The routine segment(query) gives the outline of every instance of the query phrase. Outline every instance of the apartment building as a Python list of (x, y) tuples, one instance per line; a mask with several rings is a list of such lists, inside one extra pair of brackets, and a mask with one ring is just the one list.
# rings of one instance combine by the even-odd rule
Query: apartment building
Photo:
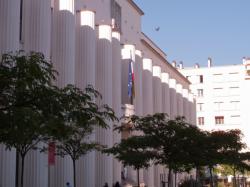
[[(141, 17), (145, 13), (131, 0), (0, 0), (0, 54), (20, 50), (42, 52), (46, 58), (52, 62), (59, 74), (56, 84), (62, 86), (70, 83), (82, 88), (91, 83), (103, 95), (103, 102), (111, 105), (118, 116), (135, 114), (140, 115), (152, 114), (158, 112), (166, 112), (173, 118), (178, 115), (185, 116), (189, 122), (195, 124), (195, 101), (189, 87), (190, 83), (186, 78), (168, 63), (165, 53), (148, 37), (141, 30)], [(24, 187), (62, 187), (68, 182), (73, 183), (73, 167), (69, 157), (56, 157), (56, 165), (48, 165), (48, 155), (37, 151), (31, 151), (27, 156), (25, 164)], [(93, 152), (80, 159), (77, 163), (77, 185), (85, 187), (102, 187), (106, 181), (110, 187), (116, 181), (121, 181), (121, 171), (123, 166), (111, 156), (107, 156), (97, 152)], [(0, 186), (7, 187), (14, 187), (16, 182), (16, 150), (6, 151), (4, 145), (0, 145)], [(145, 183), (149, 187), (160, 187), (160, 175), (165, 173), (162, 167), (152, 166), (147, 170), (141, 171), (141, 183)], [(112, 123), (109, 129), (97, 129), (92, 138), (110, 147), (115, 143), (120, 141), (122, 136), (112, 130)], [(135, 75), (135, 98), (132, 104), (128, 96), (128, 66), (132, 58)], [(128, 177), (130, 181), (136, 181), (136, 172), (128, 168)]]
[(213, 66), (211, 58), (208, 58), (207, 67), (201, 67), (197, 64), (193, 67), (184, 67), (180, 63), (179, 70), (191, 83), (190, 87), (196, 99), (197, 118), (196, 119), (197, 124), (201, 129), (208, 130), (219, 130), (240, 129), (244, 135), (243, 140), (250, 146), (249, 135), (250, 128), (249, 119), (250, 113), (249, 109), (250, 99), (249, 100), (250, 82), (249, 77), (250, 73), (249, 68), (250, 60), (244, 57), (242, 64), (219, 66)]

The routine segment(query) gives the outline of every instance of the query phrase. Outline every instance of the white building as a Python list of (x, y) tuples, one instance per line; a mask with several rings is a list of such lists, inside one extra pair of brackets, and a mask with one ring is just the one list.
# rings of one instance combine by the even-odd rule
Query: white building
[(250, 82), (249, 78), (250, 72), (249, 70), (250, 60), (243, 58), (243, 64), (220, 66), (213, 66), (211, 58), (209, 58), (207, 67), (201, 67), (197, 64), (193, 67), (184, 67), (180, 63), (179, 70), (191, 83), (191, 89), (196, 98), (197, 120), (196, 118), (197, 124), (201, 129), (208, 130), (219, 130), (240, 129), (244, 135), (243, 139), (250, 147), (250, 123), (249, 125), (250, 113), (249, 107), (250, 101), (249, 95), (250, 87)]
[[(112, 106), (118, 116), (135, 114), (140, 115), (152, 114), (156, 112), (166, 112), (173, 118), (178, 115), (183, 115), (191, 123), (195, 124), (195, 108), (193, 95), (189, 91), (189, 81), (167, 62), (165, 53), (154, 44), (141, 30), (141, 18), (143, 11), (131, 0), (4, 0), (0, 0), (0, 54), (7, 52), (21, 50), (42, 52), (53, 64), (60, 74), (56, 84), (62, 86), (72, 83), (83, 89), (88, 83), (94, 85), (96, 89), (100, 91), (103, 97), (103, 102)], [(31, 151), (26, 158), (24, 181), (24, 187), (62, 187), (67, 182), (73, 183), (72, 164), (69, 157), (62, 158), (56, 157), (56, 165), (48, 166), (48, 155), (42, 154), (37, 151)], [(110, 156), (103, 155), (99, 153), (92, 152), (78, 161), (77, 166), (77, 185), (84, 187), (102, 187), (106, 181), (110, 186), (117, 181), (121, 181), (121, 164)], [(16, 151), (5, 151), (4, 146), (0, 144), (0, 187), (14, 187), (16, 179)], [(162, 167), (156, 166), (140, 172), (144, 175), (139, 179), (150, 187), (160, 187), (160, 175), (165, 172)], [(109, 146), (120, 141), (121, 135), (112, 131), (112, 123), (109, 129), (98, 129), (91, 138)], [(127, 94), (128, 61), (132, 58), (134, 62), (135, 78), (135, 96), (134, 105), (130, 105)], [(129, 168), (128, 174), (129, 180), (136, 181), (136, 172)]]

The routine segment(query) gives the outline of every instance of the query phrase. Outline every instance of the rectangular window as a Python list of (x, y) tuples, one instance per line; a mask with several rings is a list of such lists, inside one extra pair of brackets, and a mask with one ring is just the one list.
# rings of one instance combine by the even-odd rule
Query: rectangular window
[(225, 103), (221, 102), (214, 102), (214, 110), (217, 111), (223, 110), (223, 104)]
[(199, 75), (199, 83), (203, 83), (203, 75)]
[(215, 124), (224, 124), (224, 116), (215, 116)]
[(239, 87), (235, 86), (234, 87), (230, 87), (229, 89), (230, 95), (240, 95), (240, 91)]
[(197, 93), (198, 97), (203, 97), (203, 89), (197, 89)]
[(19, 28), (19, 38), (20, 42), (22, 42), (23, 36), (23, 31), (22, 33), (23, 27), (23, 0), (21, 0), (20, 3), (20, 13)]
[(231, 110), (239, 110), (240, 108), (240, 101), (232, 101), (230, 102), (231, 106)]
[(121, 16), (121, 8), (119, 4), (114, 0), (111, 0), (111, 11), (112, 25), (113, 29), (115, 29), (119, 31), (120, 32), (121, 32), (122, 24), (121, 26), (122, 21)]
[(240, 77), (238, 72), (233, 72), (229, 73), (229, 80), (233, 82), (239, 81), (239, 79)]
[(240, 115), (231, 115), (230, 123), (234, 125), (236, 125), (240, 124)]
[(222, 96), (223, 94), (223, 88), (213, 88), (213, 95), (216, 96)]
[(199, 111), (203, 111), (204, 103), (197, 103), (197, 110)]
[(223, 82), (223, 78), (222, 74), (217, 73), (219, 74), (213, 74), (213, 82)]
[(198, 117), (198, 125), (204, 125), (204, 117)]

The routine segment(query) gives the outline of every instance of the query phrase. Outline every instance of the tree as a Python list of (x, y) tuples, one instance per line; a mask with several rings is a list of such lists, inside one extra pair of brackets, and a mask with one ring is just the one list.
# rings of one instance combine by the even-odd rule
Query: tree
[(149, 150), (154, 154), (155, 163), (158, 164), (164, 165), (169, 168), (168, 183), (170, 187), (171, 181), (171, 171), (177, 172), (182, 171), (188, 171), (192, 168), (190, 164), (185, 160), (191, 160), (188, 159), (189, 153), (189, 146), (192, 140), (193, 142), (195, 138), (190, 138), (195, 135), (193, 133), (199, 129), (190, 125), (183, 120), (185, 118), (179, 117), (174, 120), (170, 120), (166, 114), (160, 113), (156, 113), (158, 114), (143, 116), (145, 117), (132, 116), (131, 121), (132, 125), (130, 130), (141, 131), (143, 135), (142, 137), (146, 143), (147, 141)]
[(59, 103), (63, 106), (63, 123), (62, 127), (64, 132), (67, 132), (65, 136), (58, 136), (57, 132), (55, 131), (51, 134), (52, 140), (56, 142), (56, 147), (57, 149), (56, 154), (63, 157), (68, 154), (71, 158), (73, 163), (74, 185), (76, 187), (76, 161), (82, 156), (86, 154), (90, 151), (94, 149), (101, 149), (102, 147), (99, 143), (95, 142), (91, 142), (89, 139), (90, 135), (93, 133), (94, 127), (98, 126), (104, 128), (109, 128), (109, 121), (117, 120), (113, 111), (108, 105), (98, 106), (94, 101), (101, 98), (100, 93), (94, 90), (92, 86), (88, 86), (84, 91), (72, 85), (69, 85), (59, 91), (61, 92), (59, 99)]
[(112, 154), (120, 161), (126, 166), (130, 166), (134, 168), (137, 172), (137, 183), (138, 187), (140, 186), (139, 175), (139, 170), (143, 168), (148, 168), (150, 165), (150, 160), (152, 160), (153, 159), (155, 155), (153, 151), (147, 146), (150, 145), (150, 139), (146, 139), (145, 137), (141, 136), (133, 136), (126, 139), (124, 139), (119, 143), (115, 145), (111, 148), (107, 149), (104, 150), (105, 153)]
[(52, 85), (52, 81), (55, 80), (56, 71), (53, 69), (52, 65), (45, 60), (43, 54), (31, 52), (30, 54), (26, 55), (22, 52), (15, 54), (3, 54), (0, 64), (0, 104), (1, 102), (0, 110), (0, 142), (4, 144), (7, 149), (16, 148), (17, 153), (21, 158), (21, 187), (23, 187), (23, 181), (25, 156), (30, 150), (39, 149), (38, 144), (46, 139), (47, 127), (57, 120), (53, 115), (53, 112), (57, 106), (57, 98), (58, 92), (57, 88)]

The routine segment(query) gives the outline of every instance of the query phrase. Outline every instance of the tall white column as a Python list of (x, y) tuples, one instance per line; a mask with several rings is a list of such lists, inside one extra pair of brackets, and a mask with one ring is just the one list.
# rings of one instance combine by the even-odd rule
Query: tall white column
[(195, 115), (197, 115), (196, 110), (196, 99), (194, 95), (193, 96), (192, 110), (192, 115), (193, 123), (191, 124), (196, 125), (197, 125), (197, 119), (196, 121), (197, 116)]
[[(163, 109), (162, 100), (162, 92), (161, 75), (161, 67), (159, 66), (153, 66), (153, 98), (154, 104), (153, 102), (154, 113), (162, 113)], [(159, 187), (161, 186), (160, 179), (160, 174), (164, 173), (163, 172), (163, 166), (159, 165), (155, 165), (154, 168), (154, 185), (155, 187)]]
[(23, 36), (22, 40), (24, 44), (24, 50), (28, 52), (31, 51), (39, 52), (43, 53), (48, 59), (50, 55), (50, 51), (51, 19), (51, 0), (23, 0)]
[[(31, 51), (38, 52), (44, 54), (45, 58), (49, 60), (50, 48), (51, 20), (51, 4), (50, 0), (23, 0), (23, 18), (22, 37), (23, 47), (26, 53)], [(46, 153), (42, 153), (38, 150), (31, 150), (27, 155), (25, 159), (24, 171), (24, 186), (31, 187), (35, 186), (39, 187), (43, 187), (48, 185), (48, 156)], [(42, 142), (37, 146), (45, 146)]]
[[(137, 103), (136, 102), (137, 97), (135, 96), (136, 97), (132, 99), (133, 100), (131, 104), (131, 99), (132, 98), (129, 98), (128, 93), (128, 76), (129, 64), (132, 59), (133, 63), (133, 67), (135, 67), (135, 46), (131, 44), (126, 44), (123, 46), (122, 53), (122, 103), (125, 104), (133, 105)], [(131, 180), (135, 182), (137, 181), (137, 174), (135, 170), (131, 167), (126, 166), (127, 170), (127, 177), (131, 182)], [(133, 132), (132, 134), (129, 134), (129, 136), (132, 136), (137, 134)], [(136, 89), (136, 86), (135, 87)]]
[[(89, 84), (95, 87), (96, 61), (96, 44), (95, 21), (95, 14), (93, 11), (81, 10), (77, 16), (76, 42), (76, 59), (75, 74), (75, 78), (76, 86), (83, 89)], [(76, 169), (78, 176), (76, 179), (77, 186), (95, 186), (95, 152), (93, 151), (82, 157), (77, 161), (76, 165)], [(95, 132), (89, 138), (90, 141), (95, 141)]]
[[(122, 115), (121, 106), (121, 54), (120, 37), (120, 33), (116, 31), (112, 31), (112, 69), (113, 67), (112, 73), (113, 71), (112, 78), (113, 83), (112, 87), (113, 91), (112, 92), (113, 98), (112, 103), (113, 109), (117, 117), (120, 118)], [(114, 158), (113, 161), (113, 183), (117, 182), (117, 181), (121, 183), (121, 164), (118, 160)], [(114, 130), (113, 135), (113, 143), (119, 143), (121, 140), (121, 133)]]
[(19, 26), (20, 18), (20, 1), (15, 0), (11, 0), (5, 1), (7, 0), (1, 0), (0, 3), (0, 23), (1, 27), (0, 38), (0, 54), (8, 52), (15, 51), (19, 50), (19, 40), (20, 24)]
[(170, 117), (171, 119), (175, 119), (175, 118), (177, 115), (177, 99), (176, 94), (177, 96), (176, 91), (176, 81), (175, 79), (171, 79), (169, 80), (170, 92)]
[(189, 114), (188, 103), (188, 90), (187, 89), (183, 89), (183, 103), (184, 115), (187, 122), (189, 121), (189, 117), (188, 112)]
[[(143, 99), (143, 115), (153, 114), (153, 86), (152, 67), (152, 59), (146, 58), (144, 58), (143, 61), (143, 95), (142, 93)], [(147, 186), (150, 187), (154, 187), (154, 167), (152, 166), (145, 170), (144, 173), (144, 180)]]
[[(14, 52), (18, 50), (19, 50), (19, 35), (20, 29), (19, 31), (20, 11), (20, 1), (14, 0), (0, 0), (0, 23), (1, 27), (0, 38), (0, 56), (4, 53), (10, 52)], [(15, 186), (15, 182), (16, 158), (16, 152), (14, 148), (10, 151), (6, 151), (4, 145), (0, 144), (0, 186), (7, 187), (13, 187)]]
[[(61, 87), (62, 87), (68, 84), (75, 84), (75, 11), (74, 6), (75, 0), (55, 0), (54, 3), (53, 21), (52, 46), (52, 62), (55, 68), (59, 74), (56, 84)], [(55, 186), (65, 186), (66, 182), (73, 184), (73, 166), (71, 158), (68, 156), (63, 157), (65, 158), (56, 157), (56, 161), (55, 166), (50, 166), (50, 182), (49, 180), (50, 187)]]
[(177, 84), (176, 86), (177, 96), (177, 115), (179, 116), (183, 116), (183, 95), (182, 97), (183, 86), (181, 84)]
[(142, 52), (140, 50), (136, 50), (135, 53), (135, 104), (134, 102), (135, 108), (135, 114), (139, 116), (142, 116), (143, 114), (143, 110), (142, 105), (143, 101), (142, 94), (142, 74), (143, 70), (142, 57)]
[(161, 77), (162, 81), (162, 93), (163, 91), (162, 95), (163, 111), (163, 112), (168, 114), (170, 117), (170, 95), (169, 80), (169, 74), (164, 72), (163, 72)]
[(188, 100), (189, 100), (188, 104), (189, 102), (189, 119), (190, 121), (188, 122), (194, 125), (196, 124), (196, 112), (195, 108), (196, 108), (195, 106), (194, 97), (192, 93), (189, 93)]
[[(142, 89), (142, 85), (143, 79), (142, 80), (143, 68), (142, 57), (142, 53), (140, 50), (136, 50), (135, 53), (135, 103), (134, 101), (135, 109), (135, 115), (142, 116), (143, 114), (143, 100), (142, 93), (143, 93)], [(139, 172), (139, 177), (140, 183), (142, 183), (144, 182), (143, 175), (143, 170), (142, 168)], [(135, 133), (139, 133), (141, 132), (137, 132)]]
[(52, 63), (54, 64), (55, 68), (59, 73), (59, 76), (56, 83), (60, 86), (64, 86), (67, 84), (74, 84), (75, 74), (75, 11), (74, 6), (75, 0), (54, 0), (53, 24), (52, 45)]
[[(112, 107), (112, 72), (113, 74), (112, 67), (112, 50), (111, 39), (112, 41), (111, 34), (112, 34), (110, 25), (99, 25), (98, 29), (97, 52), (96, 76), (96, 85), (97, 89), (102, 95), (102, 100), (100, 104), (105, 103)], [(110, 187), (112, 186), (113, 178), (113, 160), (112, 156), (104, 155), (100, 153), (97, 153), (96, 168), (96, 186), (103, 186), (106, 181)], [(106, 146), (111, 147), (113, 143), (113, 126), (110, 122), (110, 127), (107, 129), (98, 128), (97, 130), (96, 137), (97, 141)]]

